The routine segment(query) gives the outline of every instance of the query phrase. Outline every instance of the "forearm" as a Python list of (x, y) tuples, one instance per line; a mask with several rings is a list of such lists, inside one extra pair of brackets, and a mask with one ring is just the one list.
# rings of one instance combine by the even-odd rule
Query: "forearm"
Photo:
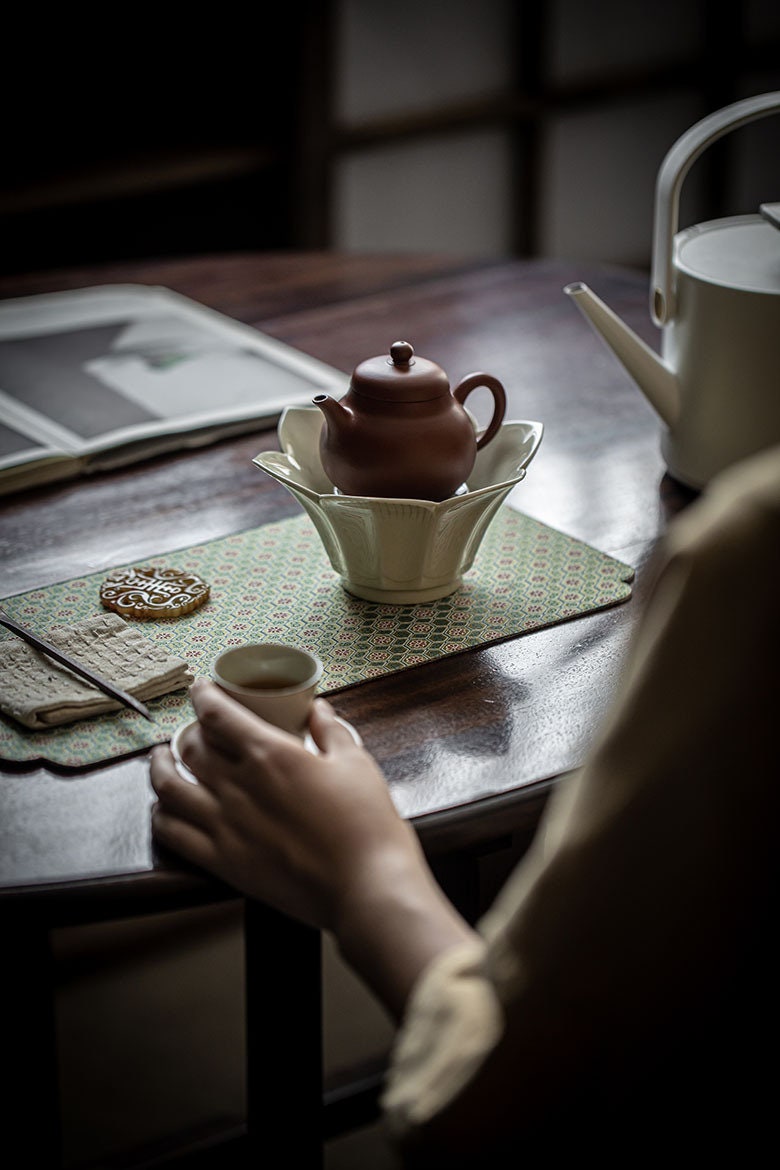
[(376, 853), (345, 895), (336, 920), (334, 935), (342, 955), (398, 1022), (402, 1017), (409, 994), (416, 981), (431, 961), (446, 951), (476, 938), (475, 933), (447, 899), (436, 882), (416, 843), (406, 850), (391, 846)]

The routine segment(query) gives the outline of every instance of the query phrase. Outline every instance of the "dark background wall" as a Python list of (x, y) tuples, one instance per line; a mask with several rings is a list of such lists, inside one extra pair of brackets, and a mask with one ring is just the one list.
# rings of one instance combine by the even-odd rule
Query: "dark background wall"
[[(780, 6), (775, 1), (647, 0), (446, 0), (306, 0), (285, 5), (183, 11), (175, 25), (156, 11), (112, 10), (111, 18), (18, 16), (8, 20), (2, 89), (3, 139), (0, 196), (0, 261), (5, 272), (106, 259), (250, 248), (339, 247), (359, 250), (425, 248), (476, 254), (563, 255), (643, 265), (649, 258), (653, 182), (663, 155), (679, 134), (705, 114), (749, 94), (780, 88)], [(778, 120), (770, 119), (731, 136), (705, 154), (686, 183), (683, 207), (690, 221), (750, 210), (779, 195)]]

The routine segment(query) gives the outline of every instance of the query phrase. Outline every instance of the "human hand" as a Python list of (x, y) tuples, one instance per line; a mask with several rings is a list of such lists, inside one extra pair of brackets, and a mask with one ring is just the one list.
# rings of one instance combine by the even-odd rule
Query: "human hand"
[(245, 893), (313, 925), (335, 930), (351, 897), (390, 865), (391, 869), (418, 868), (423, 864), (416, 836), (395, 810), (383, 775), (369, 753), (359, 746), (325, 700), (316, 699), (309, 728), (321, 755), (311, 754), (296, 738), (259, 719), (211, 683), (195, 683), (191, 693), (198, 720), (182, 737), (181, 757), (200, 783), (194, 784), (180, 777), (168, 747), (155, 748), (151, 762), (151, 781), (159, 800), (151, 817), (156, 840)]

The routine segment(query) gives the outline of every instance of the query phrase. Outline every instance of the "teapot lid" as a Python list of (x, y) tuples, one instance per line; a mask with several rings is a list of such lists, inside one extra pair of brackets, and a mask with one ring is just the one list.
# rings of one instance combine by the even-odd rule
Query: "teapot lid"
[(443, 369), (432, 361), (415, 356), (413, 346), (405, 341), (396, 341), (390, 347), (389, 356), (382, 355), (368, 359), (358, 365), (352, 373), (351, 388), (357, 393), (376, 400), (400, 402), (410, 402), (430, 400), (449, 393), (449, 381)]

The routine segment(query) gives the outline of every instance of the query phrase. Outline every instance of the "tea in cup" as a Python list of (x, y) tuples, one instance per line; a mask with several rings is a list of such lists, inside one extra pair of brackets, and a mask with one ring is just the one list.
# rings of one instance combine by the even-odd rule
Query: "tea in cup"
[(300, 648), (278, 643), (250, 643), (224, 650), (212, 664), (212, 678), (217, 685), (244, 706), (270, 723), (301, 738), (306, 738), (313, 701), (323, 670), (322, 662), (314, 655)]

